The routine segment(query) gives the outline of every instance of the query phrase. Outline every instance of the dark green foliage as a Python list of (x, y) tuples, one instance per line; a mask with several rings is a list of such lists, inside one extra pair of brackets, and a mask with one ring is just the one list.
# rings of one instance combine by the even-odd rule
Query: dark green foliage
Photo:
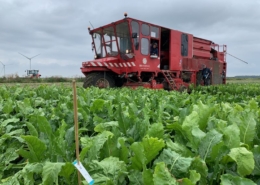
[[(81, 161), (94, 179), (96, 184), (104, 185), (149, 184), (153, 185), (170, 184), (184, 185), (245, 184), (253, 185), (259, 182), (260, 176), (260, 151), (259, 147), (260, 137), (260, 111), (259, 107), (260, 95), (260, 85), (253, 84), (249, 85), (199, 87), (190, 94), (172, 91), (140, 89), (134, 90), (124, 88), (118, 89), (78, 88), (78, 109), (80, 152)], [(77, 184), (77, 173), (72, 163), (75, 159), (75, 148), (72, 87), (42, 85), (35, 88), (16, 86), (0, 86), (0, 184), (25, 184), (29, 185), (40, 184)]]

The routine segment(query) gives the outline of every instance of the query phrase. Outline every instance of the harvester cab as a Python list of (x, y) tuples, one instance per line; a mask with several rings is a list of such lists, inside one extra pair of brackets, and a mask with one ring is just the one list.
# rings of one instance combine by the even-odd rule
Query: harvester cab
[(37, 78), (41, 77), (41, 74), (39, 74), (39, 70), (27, 70), (27, 76), (31, 78)]
[(178, 90), (187, 88), (191, 84), (198, 85), (204, 83), (201, 75), (202, 65), (206, 65), (212, 69), (212, 75), (210, 79), (211, 84), (221, 84), (225, 83), (226, 76), (223, 76), (223, 71), (226, 71), (226, 65), (225, 56), (226, 46), (222, 46), (222, 52), (219, 45), (215, 44), (211, 41), (195, 37), (191, 34), (186, 33), (174, 30), (131, 18), (126, 15), (123, 19), (92, 30), (89, 27), (89, 32), (92, 37), (92, 49), (95, 53), (94, 59), (86, 62), (82, 63), (81, 71), (86, 77), (83, 87), (93, 86), (104, 87), (126, 86), (135, 88), (141, 86), (146, 88), (161, 89)]

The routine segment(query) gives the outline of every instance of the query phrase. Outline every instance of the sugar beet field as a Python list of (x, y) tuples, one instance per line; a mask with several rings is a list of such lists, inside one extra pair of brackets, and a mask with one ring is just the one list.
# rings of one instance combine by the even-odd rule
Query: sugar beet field
[[(231, 84), (220, 86), (200, 87), (193, 90), (191, 94), (172, 91), (140, 89), (134, 90), (125, 88), (119, 89), (77, 88), (79, 133), (79, 153), (81, 163), (87, 170), (97, 185), (219, 185), (249, 185), (260, 184), (260, 110), (259, 106), (260, 98), (260, 84)], [(76, 158), (74, 128), (73, 94), (71, 86), (56, 86), (40, 85), (35, 87), (14, 85), (10, 86), (1, 85), (0, 93), (0, 185), (50, 185), (54, 184), (65, 185), (78, 185), (78, 172), (72, 163)], [(81, 176), (81, 184), (88, 184), (85, 179)]]

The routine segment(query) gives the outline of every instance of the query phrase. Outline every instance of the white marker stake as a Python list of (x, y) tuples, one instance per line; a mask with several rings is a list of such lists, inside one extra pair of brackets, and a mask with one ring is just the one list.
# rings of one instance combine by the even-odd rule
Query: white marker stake
[(80, 162), (78, 163), (76, 159), (73, 163), (73, 164), (78, 170), (87, 181), (89, 184), (89, 185), (93, 185), (94, 183), (94, 181), (87, 171), (84, 167)]

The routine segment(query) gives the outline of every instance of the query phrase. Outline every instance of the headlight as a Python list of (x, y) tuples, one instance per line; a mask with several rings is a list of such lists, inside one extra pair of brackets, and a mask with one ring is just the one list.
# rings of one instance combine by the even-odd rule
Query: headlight
[(126, 50), (127, 55), (129, 52), (129, 50)]
[(94, 58), (97, 59), (97, 55), (95, 55)]

